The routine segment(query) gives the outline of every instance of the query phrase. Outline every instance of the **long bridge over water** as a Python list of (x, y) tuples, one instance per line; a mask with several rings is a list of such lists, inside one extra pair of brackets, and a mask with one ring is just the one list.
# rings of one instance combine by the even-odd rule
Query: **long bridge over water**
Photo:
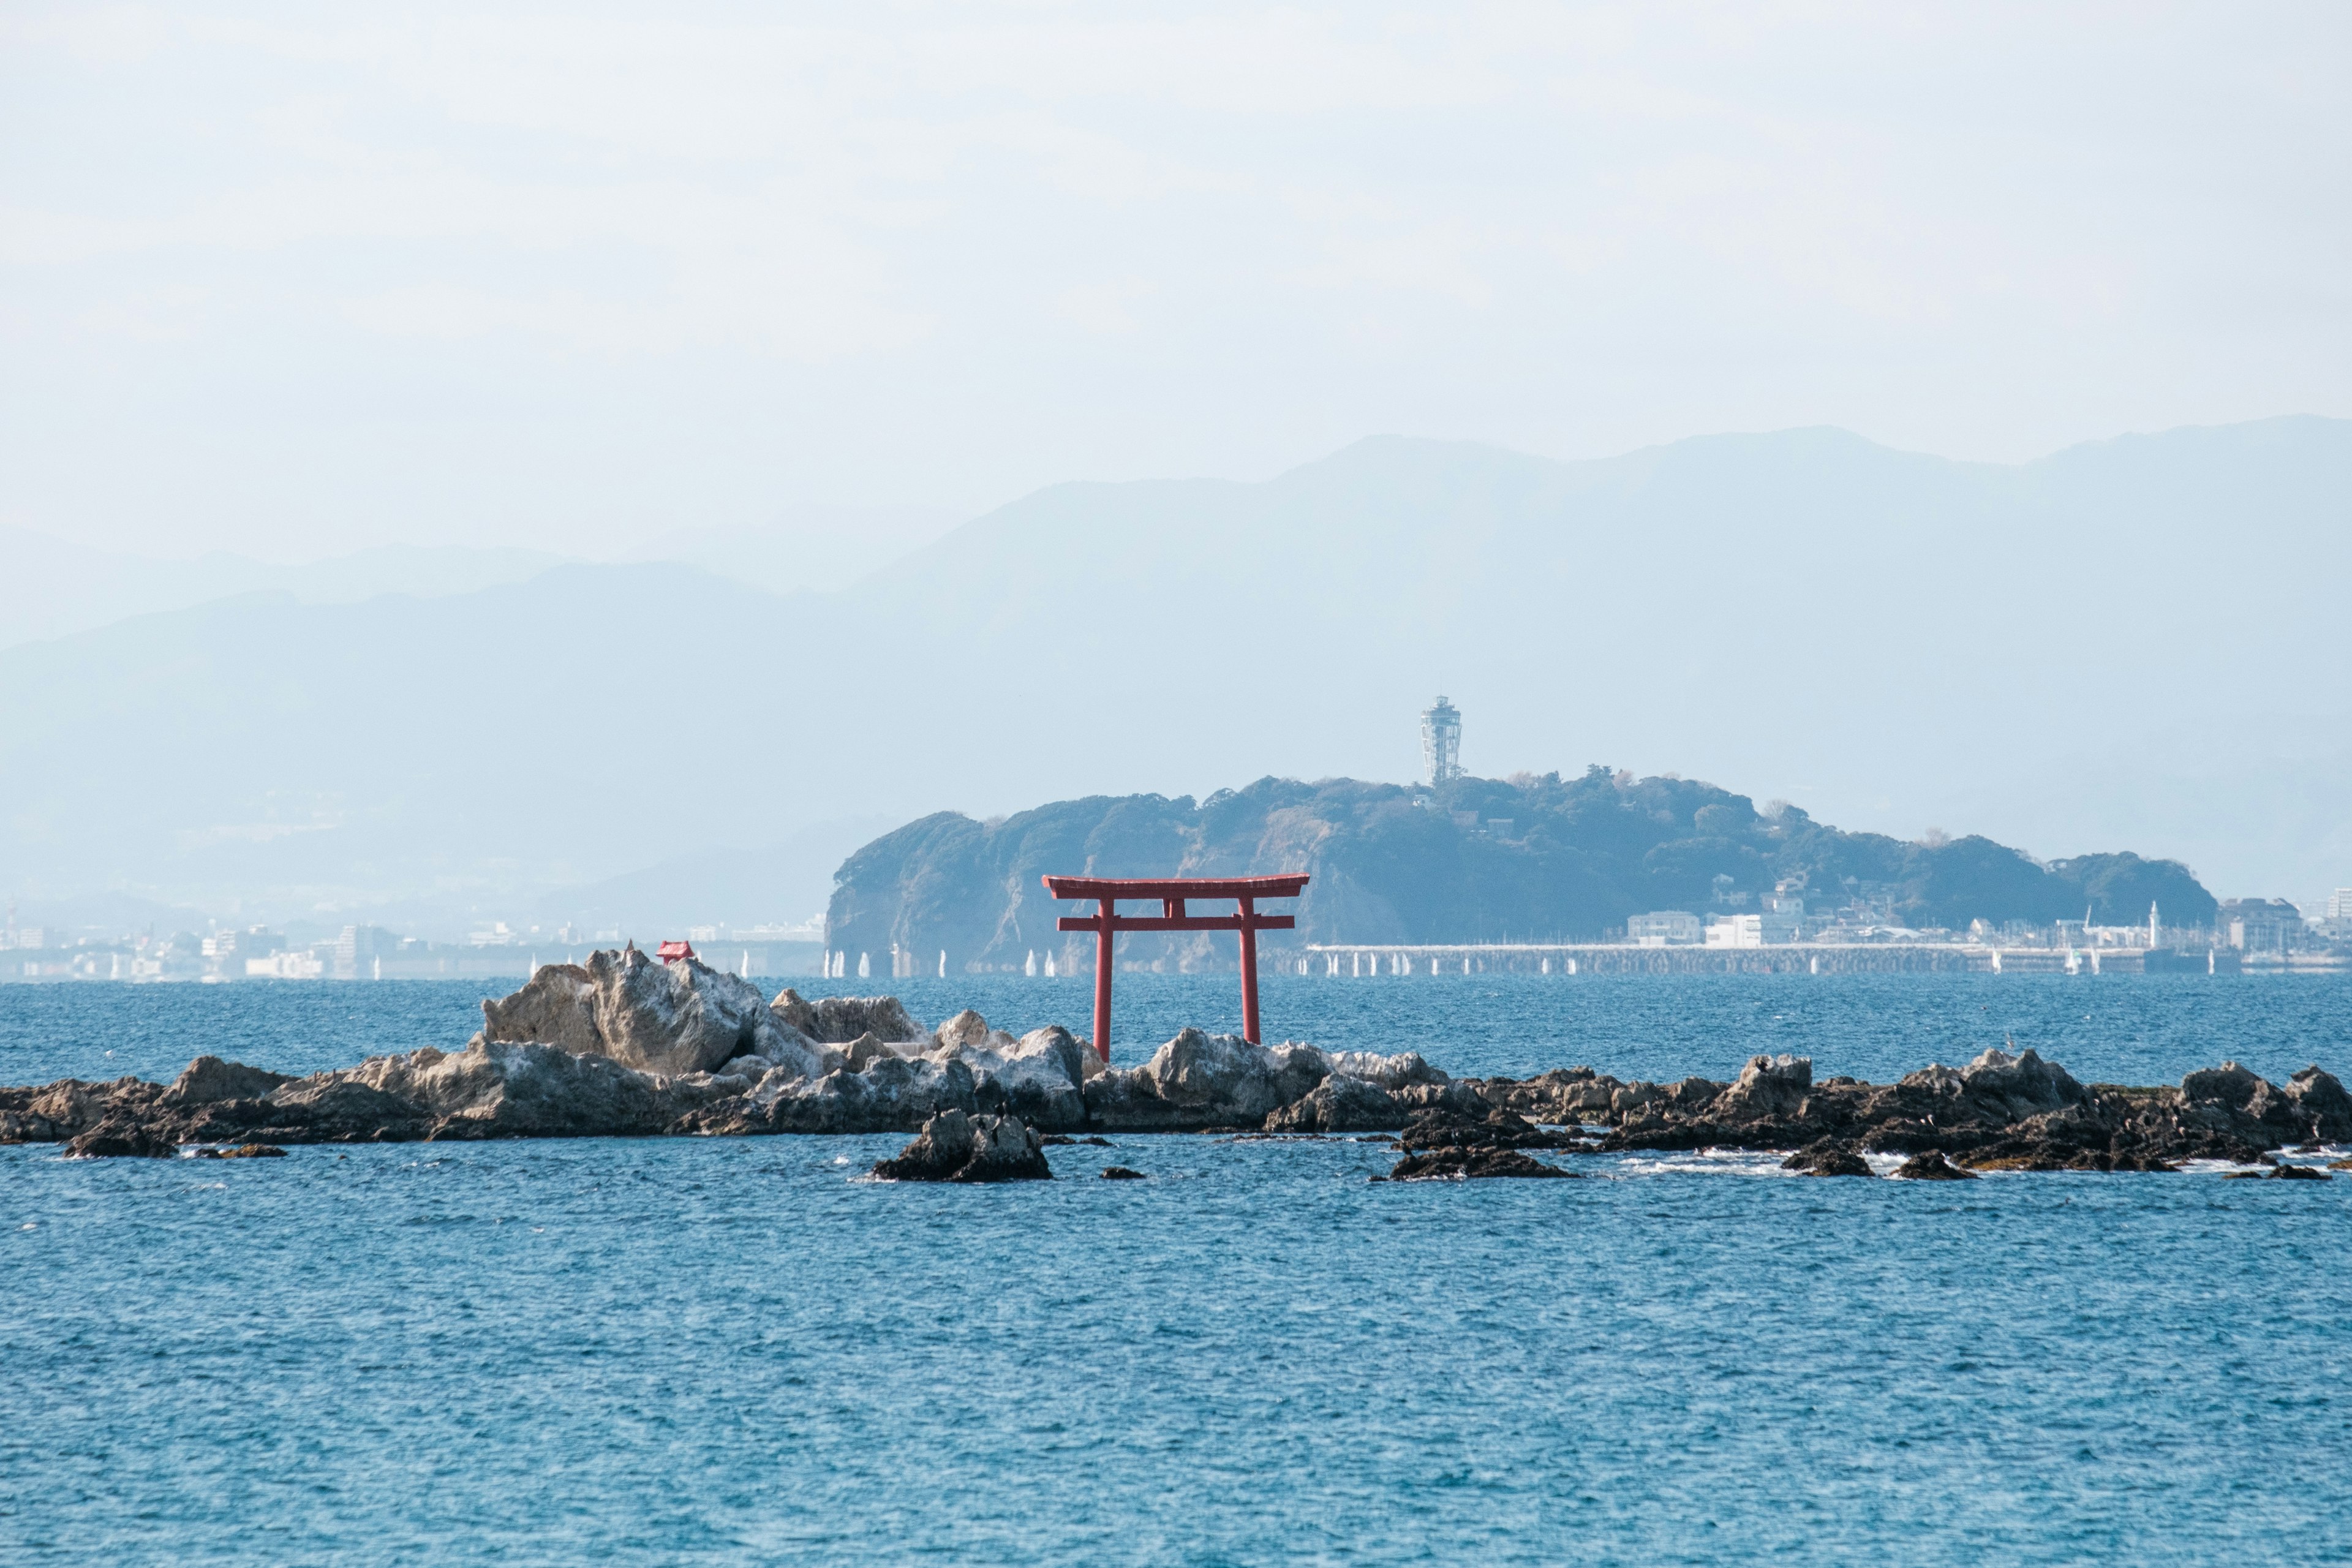
[(1959, 973), (2238, 973), (2242, 970), (2342, 971), (2346, 961), (2317, 954), (2266, 955), (2272, 962), (2250, 961), (2233, 949), (2170, 951), (2114, 947), (2007, 947), (1972, 942), (1794, 943), (1747, 947), (1657, 946), (1621, 943), (1307, 944), (1296, 973), (1347, 978), (1473, 973), (1488, 972), (1561, 974)]

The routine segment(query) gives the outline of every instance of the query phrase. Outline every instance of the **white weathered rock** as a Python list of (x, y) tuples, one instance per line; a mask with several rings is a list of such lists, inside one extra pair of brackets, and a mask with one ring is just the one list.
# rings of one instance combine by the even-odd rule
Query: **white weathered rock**
[(1231, 1035), (1212, 1036), (1188, 1027), (1162, 1046), (1144, 1066), (1130, 1069), (1113, 1068), (1087, 1078), (1084, 1089), (1090, 1124), (1110, 1131), (1183, 1130), (1219, 1126), (1258, 1126), (1271, 1110), (1307, 1096), (1329, 1074), (1329, 1056), (1311, 1046), (1287, 1044), (1269, 1049)]
[(818, 1044), (844, 1045), (868, 1034), (887, 1042), (927, 1040), (930, 1033), (912, 1018), (896, 997), (826, 997), (811, 1003), (788, 987), (769, 1005), (778, 1022)]
[[(373, 1058), (344, 1072), (309, 1079), (284, 1087), (271, 1096), (273, 1103), (291, 1105), (314, 1082), (321, 1094), (365, 1089), (415, 1108), (432, 1122), (434, 1137), (645, 1135), (661, 1132), (688, 1112), (743, 1091), (740, 1079), (702, 1075), (669, 1076), (634, 1069), (601, 1054), (572, 1052), (541, 1043), (477, 1042), (461, 1053), (445, 1053), (428, 1048), (409, 1055)], [(336, 1110), (340, 1118), (361, 1109), (355, 1104)]]
[(940, 1046), (928, 1055), (935, 1061), (962, 1061), (975, 1076), (977, 1092), (982, 1107), (1012, 1113), (1045, 1131), (1075, 1131), (1086, 1125), (1085, 1061), (1092, 1054), (1064, 1028), (1051, 1025), (1016, 1039), (1003, 1031), (988, 1030), (977, 1014), (967, 1011), (950, 1023), (960, 1026), (951, 1036), (948, 1026), (942, 1026)]
[(633, 948), (593, 953), (586, 965), (550, 965), (539, 971), (522, 989), (501, 1000), (483, 1002), (485, 1043), (546, 1043), (575, 1055), (605, 1057), (626, 1067), (673, 1076), (716, 1069), (740, 1056), (819, 1074), (829, 1066), (822, 1047), (779, 1017), (750, 982), (689, 959), (663, 963)]

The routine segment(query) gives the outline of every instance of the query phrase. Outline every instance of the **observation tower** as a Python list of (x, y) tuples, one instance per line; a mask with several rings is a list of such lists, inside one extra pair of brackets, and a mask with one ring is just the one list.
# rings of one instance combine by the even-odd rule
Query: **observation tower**
[(1462, 726), (1461, 714), (1443, 694), (1438, 696), (1433, 706), (1422, 714), (1422, 731), (1424, 763), (1430, 785), (1441, 785), (1463, 775), (1458, 754)]

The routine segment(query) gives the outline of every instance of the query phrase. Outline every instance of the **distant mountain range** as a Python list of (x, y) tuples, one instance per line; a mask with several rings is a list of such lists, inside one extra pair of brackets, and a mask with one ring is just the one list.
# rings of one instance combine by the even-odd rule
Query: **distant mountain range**
[(184, 609), (237, 595), (277, 594), (314, 604), (354, 603), (391, 594), (432, 596), (476, 592), (495, 585), (520, 582), (562, 562), (559, 555), (520, 549), (385, 546), (300, 565), (276, 564), (223, 552), (181, 560), (153, 559), (106, 552), (26, 529), (0, 528), (0, 648), (87, 631), (137, 616)]
[[(1430, 791), (1349, 780), (1266, 780), (1199, 802), (1153, 795), (1063, 800), (985, 825), (950, 812), (921, 818), (864, 847), (843, 866), (826, 920), (831, 947), (876, 956), (904, 948), (928, 964), (940, 952), (951, 970), (1021, 968), (1034, 953), (1091, 963), (1091, 940), (1057, 933), (1056, 917), (1087, 910), (1047, 897), (1042, 875), (1238, 877), (1307, 870), (1313, 879), (1294, 905), (1297, 931), (1265, 938), (1270, 952), (1305, 942), (1420, 943), (1587, 941), (1623, 934), (1628, 916), (1652, 910), (1757, 912), (1785, 884), (1816, 912), (1864, 906), (1876, 922), (1963, 931), (1973, 921), (2144, 923), (2156, 904), (2169, 925), (2210, 925), (2217, 902), (2184, 867), (2128, 853), (2093, 854), (2046, 865), (1979, 837), (1926, 845), (1836, 830), (1788, 805), (1760, 815), (1750, 798), (1687, 780), (1613, 775), (1598, 767), (1577, 778), (1459, 779)], [(1120, 959), (1179, 967), (1228, 967), (1235, 961), (1230, 936), (1122, 937)]]
[[(1600, 462), (1559, 463), (1471, 445), (1377, 437), (1262, 484), (1192, 480), (1055, 486), (981, 518), (840, 591), (779, 594), (687, 564), (475, 563), (501, 580), (331, 604), (290, 588), (162, 609), (0, 651), (0, 887), (27, 902), (105, 892), (243, 912), (401, 910), (410, 922), (512, 917), (551, 895), (707, 853), (954, 808), (979, 816), (1047, 797), (1210, 791), (1237, 776), (1412, 778), (1419, 766), (1416, 712), (1442, 689), (1465, 711), (1465, 762), (1483, 774), (1610, 768), (1736, 780), (1847, 826), (1911, 841), (1937, 823), (2055, 857), (2119, 843), (2188, 864), (2218, 892), (2305, 896), (2352, 881), (2352, 730), (2342, 586), (2352, 580), (2352, 422), (2293, 418), (2102, 442), (2011, 468), (1896, 453), (1832, 429), (1706, 437)], [(802, 920), (830, 890), (819, 877), (778, 892), (772, 920)]]

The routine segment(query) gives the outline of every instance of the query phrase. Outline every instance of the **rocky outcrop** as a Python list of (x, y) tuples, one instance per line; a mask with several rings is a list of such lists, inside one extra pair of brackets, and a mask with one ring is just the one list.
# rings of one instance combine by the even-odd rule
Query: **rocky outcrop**
[(1874, 1177), (1875, 1173), (1856, 1149), (1852, 1145), (1824, 1139), (1800, 1150), (1782, 1163), (1782, 1168), (1810, 1176), (1829, 1177)]
[(834, 1063), (822, 1044), (791, 1021), (807, 1006), (788, 991), (772, 1006), (749, 982), (688, 958), (662, 963), (634, 947), (594, 952), (585, 965), (550, 965), (536, 972), (523, 989), (502, 1000), (483, 1002), (484, 1042), (547, 1044), (576, 1056), (603, 1056), (626, 1067), (668, 1076), (716, 1070), (738, 1058), (757, 1058), (763, 1066), (785, 1066), (805, 1075), (824, 1072)]
[(111, 1116), (76, 1136), (66, 1145), (68, 1157), (138, 1157), (168, 1158), (177, 1154), (178, 1143), (174, 1139), (137, 1120), (123, 1116)]
[(2226, 1173), (2224, 1180), (2255, 1180), (2329, 1181), (2334, 1178), (2326, 1171), (2305, 1165), (2280, 1165), (2267, 1170)]
[(1883, 1087), (1841, 1077), (1816, 1083), (1804, 1058), (1754, 1058), (1729, 1087), (1693, 1079), (1671, 1085), (1622, 1082), (1582, 1067), (1525, 1080), (1473, 1080), (1483, 1098), (1542, 1121), (1606, 1127), (1603, 1147), (1621, 1150), (1701, 1148), (1801, 1149), (1822, 1143), (1909, 1155), (1933, 1151), (1969, 1169), (2165, 1171), (2189, 1160), (2252, 1161), (2285, 1142), (2352, 1137), (2352, 1098), (2332, 1076), (2312, 1066), (2278, 1087), (2235, 1065), (2189, 1073), (2177, 1089), (2084, 1085), (2035, 1053), (1993, 1049), (1958, 1069), (1934, 1065)]
[(843, 1044), (866, 1037), (890, 1042), (919, 1041), (929, 1033), (908, 1014), (897, 997), (827, 997), (811, 1003), (789, 987), (770, 1005), (778, 1021), (819, 1044)]
[(1937, 1181), (1965, 1181), (1978, 1179), (1975, 1173), (1950, 1163), (1940, 1152), (1927, 1151), (1911, 1157), (1894, 1172), (1894, 1178), (1903, 1180)]
[(1483, 1115), (1488, 1107), (1465, 1085), (1416, 1083), (1388, 1089), (1369, 1079), (1335, 1071), (1302, 1098), (1268, 1114), (1262, 1126), (1269, 1132), (1332, 1133), (1400, 1131), (1415, 1116), (1426, 1110), (1444, 1110), (1465, 1115)]
[(1570, 1136), (1545, 1131), (1512, 1111), (1489, 1108), (1482, 1117), (1469, 1114), (1450, 1107), (1438, 1107), (1414, 1114), (1398, 1141), (1402, 1155), (1387, 1180), (1465, 1179), (1493, 1177), (1561, 1177), (1580, 1174), (1535, 1159), (1527, 1150), (1540, 1148), (1560, 1149), (1590, 1146)]
[[(168, 1086), (130, 1079), (0, 1089), (0, 1142), (67, 1142), (74, 1153), (158, 1155), (187, 1146), (526, 1137), (914, 1132), (946, 1116), (1013, 1119), (1039, 1136), (1223, 1130), (1305, 1134), (1399, 1132), (1403, 1163), (1429, 1174), (1512, 1173), (1502, 1152), (1727, 1148), (1802, 1152), (1797, 1168), (1866, 1168), (1864, 1152), (1927, 1156), (1960, 1170), (2171, 1170), (2189, 1159), (2254, 1163), (2282, 1145), (2352, 1140), (2352, 1094), (2315, 1065), (2275, 1086), (2233, 1062), (2188, 1074), (2179, 1087), (2086, 1086), (2033, 1052), (1987, 1051), (1959, 1069), (1934, 1065), (1885, 1086), (1837, 1076), (1816, 1082), (1809, 1058), (1757, 1056), (1733, 1081), (1625, 1082), (1581, 1066), (1524, 1079), (1454, 1080), (1416, 1053), (1333, 1052), (1184, 1029), (1137, 1068), (1108, 1068), (1065, 1029), (1046, 1026), (1016, 1038), (969, 1010), (925, 1031), (893, 997), (805, 999), (788, 990), (768, 1004), (744, 982), (689, 960), (664, 964), (629, 949), (540, 971), (515, 994), (484, 1005), (485, 1029), (461, 1052), (427, 1048), (301, 1078), (202, 1056)], [(1915, 1158), (1912, 1179), (1955, 1179)]]
[[(1088, 1124), (1110, 1131), (1173, 1131), (1238, 1129), (1297, 1131), (1385, 1131), (1402, 1127), (1417, 1111), (1447, 1102), (1453, 1081), (1413, 1052), (1383, 1057), (1368, 1053), (1330, 1053), (1307, 1045), (1256, 1046), (1235, 1035), (1210, 1035), (1188, 1027), (1166, 1043), (1144, 1065), (1131, 1069), (1106, 1068), (1089, 1077), (1083, 1089)], [(1345, 1079), (1320, 1100), (1300, 1106), (1334, 1078)]]
[(208, 1055), (196, 1058), (159, 1098), (158, 1105), (176, 1109), (187, 1109), (233, 1100), (264, 1099), (294, 1077), (228, 1061)]
[(1408, 1155), (1399, 1161), (1385, 1179), (1395, 1182), (1501, 1178), (1571, 1178), (1581, 1174), (1546, 1163), (1515, 1149), (1486, 1148), (1483, 1149), (1443, 1149)]
[(1017, 1117), (968, 1114), (950, 1110), (928, 1121), (918, 1136), (898, 1156), (877, 1163), (871, 1173), (888, 1181), (982, 1183), (1047, 1179), (1052, 1176), (1036, 1133)]

